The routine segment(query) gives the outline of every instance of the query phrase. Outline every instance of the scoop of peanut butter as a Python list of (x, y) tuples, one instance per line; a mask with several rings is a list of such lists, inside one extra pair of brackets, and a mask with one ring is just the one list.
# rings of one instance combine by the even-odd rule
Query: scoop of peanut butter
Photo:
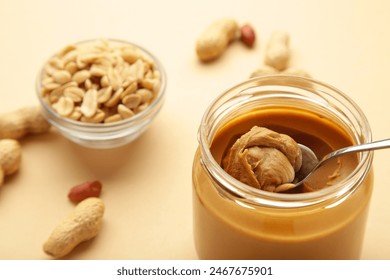
[(283, 192), (293, 187), (292, 181), (294, 180), (296, 172), (301, 168), (302, 162), (302, 156), (300, 148), (294, 140), (288, 135), (278, 133), (263, 127), (254, 126), (250, 131), (240, 137), (231, 147), (222, 161), (222, 166), (226, 172), (238, 180), (246, 184), (256, 188), (272, 192)]

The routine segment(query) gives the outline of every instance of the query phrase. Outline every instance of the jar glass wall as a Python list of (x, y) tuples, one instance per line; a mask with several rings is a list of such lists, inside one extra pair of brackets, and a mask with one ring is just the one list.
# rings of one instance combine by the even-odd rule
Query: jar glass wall
[[(197, 254), (202, 259), (359, 259), (373, 184), (372, 165), (372, 152), (360, 153), (341, 167), (342, 176), (331, 185), (318, 191), (301, 193), (272, 193), (253, 188), (238, 181), (226, 173), (220, 165), (221, 157), (232, 134), (242, 133), (254, 124), (274, 127), (291, 136), (298, 142), (307, 141), (320, 157), (327, 152), (349, 144), (359, 144), (371, 141), (371, 131), (367, 120), (360, 108), (347, 96), (333, 87), (311, 79), (289, 76), (278, 75), (251, 79), (232, 88), (220, 95), (207, 109), (201, 122), (198, 135), (199, 145), (193, 164), (193, 187), (194, 235)], [(313, 135), (317, 140), (310, 140)]]

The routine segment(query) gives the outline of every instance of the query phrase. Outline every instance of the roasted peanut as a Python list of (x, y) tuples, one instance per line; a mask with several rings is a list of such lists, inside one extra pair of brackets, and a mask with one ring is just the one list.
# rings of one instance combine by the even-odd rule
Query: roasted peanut
[(82, 183), (71, 188), (68, 194), (68, 198), (73, 202), (77, 202), (77, 203), (87, 198), (92, 197), (99, 197), (101, 192), (102, 186), (101, 182), (99, 181), (88, 181), (83, 183)]
[(231, 41), (235, 40), (239, 31), (239, 27), (237, 23), (234, 19), (224, 18), (225, 19), (220, 19), (212, 23), (201, 35), (198, 39), (196, 43), (196, 52), (200, 60), (205, 62), (213, 60), (221, 56)]
[(41, 114), (39, 107), (25, 107), (15, 111), (7, 113), (0, 114), (0, 139), (6, 139), (4, 138), (15, 139), (20, 139), (28, 134), (35, 134), (47, 132), (50, 128), (50, 124), (46, 120)]
[(56, 258), (61, 258), (68, 254), (78, 245), (82, 242), (89, 240), (95, 237), (101, 229), (104, 211), (105, 209), (103, 201), (101, 199), (94, 197), (90, 197), (80, 202), (69, 216), (56, 226), (46, 242), (44, 243), (43, 248), (44, 252)]
[(256, 34), (252, 26), (248, 24), (246, 24), (240, 27), (240, 40), (246, 45), (251, 48), (253, 47), (256, 39)]
[(266, 64), (280, 71), (285, 70), (288, 66), (289, 61), (290, 57), (289, 38), (288, 32), (280, 31), (273, 32), (269, 41), (267, 45), (265, 56), (265, 64)]
[[(134, 108), (133, 115), (141, 111), (144, 107), (149, 105), (159, 92), (161, 87), (161, 75), (154, 62), (148, 55), (136, 47), (125, 43), (113, 41), (98, 40), (66, 47), (49, 60), (42, 73), (40, 95), (60, 116), (83, 122), (98, 123), (109, 122), (121, 120), (119, 106), (124, 104), (124, 98), (140, 89), (150, 90), (151, 98), (146, 102), (138, 103), (143, 108)], [(104, 114), (107, 108), (113, 111), (109, 114)], [(126, 117), (132, 117), (128, 113)], [(116, 118), (111, 116), (116, 114)]]
[(4, 177), (12, 174), (18, 171), (20, 166), (21, 158), (21, 149), (20, 145), (18, 141), (13, 139), (1, 139), (0, 142), (0, 186), (2, 186), (4, 182)]

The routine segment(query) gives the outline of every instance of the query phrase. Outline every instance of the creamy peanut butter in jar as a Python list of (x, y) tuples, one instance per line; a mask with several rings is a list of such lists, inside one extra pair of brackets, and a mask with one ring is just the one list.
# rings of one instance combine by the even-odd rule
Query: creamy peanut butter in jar
[[(280, 134), (288, 135), (295, 141), (311, 148), (319, 158), (331, 151), (347, 146), (371, 142), (371, 130), (367, 120), (360, 108), (347, 96), (333, 87), (311, 79), (291, 76), (276, 75), (251, 79), (240, 84), (223, 93), (211, 104), (204, 114), (199, 130), (199, 146), (194, 157), (193, 168), (193, 205), (195, 246), (200, 259), (356, 259), (360, 257), (369, 205), (373, 186), (372, 152), (364, 152), (343, 157), (328, 164), (301, 187), (279, 192), (277, 187), (263, 187), (242, 182), (237, 176), (233, 176), (224, 169), (224, 162), (234, 143), (254, 127), (266, 128)], [(276, 162), (275, 167), (280, 167)]]

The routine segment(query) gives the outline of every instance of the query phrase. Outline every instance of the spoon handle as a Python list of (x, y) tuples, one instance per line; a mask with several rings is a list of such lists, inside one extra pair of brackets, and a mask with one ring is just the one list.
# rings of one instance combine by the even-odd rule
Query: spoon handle
[(390, 139), (383, 139), (385, 140), (381, 140), (363, 144), (343, 148), (333, 152), (324, 157), (323, 160), (325, 160), (332, 157), (355, 152), (360, 152), (364, 151), (373, 150), (383, 149), (390, 148)]

